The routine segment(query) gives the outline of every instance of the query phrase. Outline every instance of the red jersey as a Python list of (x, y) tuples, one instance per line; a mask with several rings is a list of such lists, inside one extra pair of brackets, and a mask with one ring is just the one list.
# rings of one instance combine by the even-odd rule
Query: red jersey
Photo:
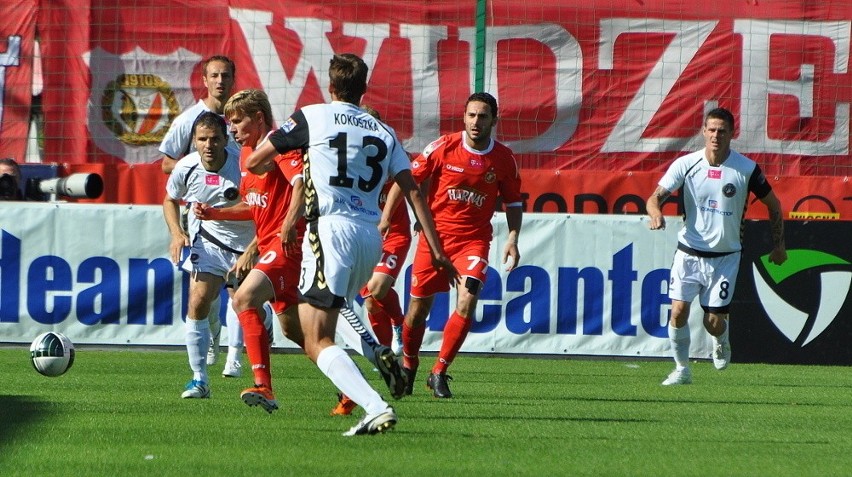
[(504, 204), (519, 204), (521, 200), (519, 168), (511, 150), (494, 139), (485, 151), (477, 151), (464, 144), (464, 131), (443, 136), (427, 146), (421, 156), (412, 162), (412, 173), (418, 183), (431, 177), (431, 185), (427, 196), (437, 229), (441, 233), (480, 239), (490, 241), (492, 237), (491, 219), (495, 211), (498, 197), (502, 198)]
[[(256, 233), (258, 241), (258, 249), (261, 254), (268, 249), (273, 241), (280, 241), (280, 233), (282, 224), (291, 201), (293, 190), (292, 181), (302, 175), (302, 162), (301, 151), (293, 151), (283, 155), (279, 155), (274, 159), (276, 167), (261, 176), (246, 171), (241, 181), (240, 190), (243, 200), (250, 208), (256, 227)], [(254, 150), (249, 147), (243, 147), (241, 151), (241, 164), (243, 171), (246, 159)], [(297, 237), (300, 241), (305, 231), (305, 223), (303, 218), (297, 222)]]

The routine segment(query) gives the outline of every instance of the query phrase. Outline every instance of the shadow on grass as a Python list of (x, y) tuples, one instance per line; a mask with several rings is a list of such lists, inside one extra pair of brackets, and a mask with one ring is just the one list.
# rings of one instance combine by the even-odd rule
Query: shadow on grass
[(470, 415), (468, 416), (429, 416), (428, 420), (448, 420), (452, 421), (467, 420), (482, 422), (492, 421), (505, 422), (517, 421), (522, 422), (540, 421), (549, 423), (556, 422), (586, 422), (609, 423), (647, 423), (660, 422), (660, 420), (652, 419), (624, 418), (579, 417), (575, 416), (543, 416), (539, 417), (533, 416), (522, 416), (514, 417), (487, 415)]
[(11, 444), (27, 433), (38, 422), (50, 418), (49, 406), (45, 403), (28, 396), (20, 396), (0, 395), (0, 441), (0, 457), (3, 453), (2, 448)]
[[(545, 397), (537, 396), (535, 401), (542, 402), (563, 403), (567, 401), (588, 402), (650, 404), (696, 404), (727, 405), (762, 406), (770, 405), (781, 406), (830, 406), (834, 404), (829, 404), (783, 400), (778, 401), (758, 400), (747, 401), (743, 400), (684, 399), (678, 396), (671, 398), (656, 397), (652, 398), (617, 398), (582, 396), (571, 396)], [(515, 406), (522, 407), (529, 406), (528, 397), (506, 398), (499, 401), (492, 399), (465, 399), (463, 404), (472, 405), (486, 405)]]

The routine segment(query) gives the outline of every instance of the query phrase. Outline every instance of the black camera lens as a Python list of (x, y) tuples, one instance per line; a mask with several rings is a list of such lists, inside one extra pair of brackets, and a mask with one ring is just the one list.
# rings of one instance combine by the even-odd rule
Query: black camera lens
[(225, 190), (223, 196), (224, 194), (225, 199), (229, 200), (229, 201), (237, 199), (239, 195), (239, 192), (237, 188), (233, 187), (232, 187)]

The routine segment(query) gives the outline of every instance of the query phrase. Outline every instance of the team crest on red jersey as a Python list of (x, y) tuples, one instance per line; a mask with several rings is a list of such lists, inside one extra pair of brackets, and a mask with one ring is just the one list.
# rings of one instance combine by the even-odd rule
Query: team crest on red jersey
[(496, 174), (493, 170), (489, 170), (485, 175), (484, 178), (485, 182), (490, 184), (496, 181)]

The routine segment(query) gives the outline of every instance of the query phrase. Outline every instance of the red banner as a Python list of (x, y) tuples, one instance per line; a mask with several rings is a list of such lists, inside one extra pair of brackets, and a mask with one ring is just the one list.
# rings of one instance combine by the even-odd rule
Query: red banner
[[(522, 188), (525, 212), (536, 212), (622, 214), (645, 213), (645, 202), (655, 188), (663, 173), (656, 172), (549, 171), (522, 170)], [(792, 176), (788, 177), (767, 176), (769, 181), (780, 200), (785, 219), (804, 220), (820, 219), (837, 220), (852, 220), (852, 196), (850, 196), (848, 178), (831, 176), (817, 177)], [(746, 217), (750, 219), (768, 219), (766, 207), (751, 195)], [(682, 215), (684, 211), (676, 193), (662, 208), (665, 215)]]
[(850, 104), (852, 100), (852, 74), (849, 70), (852, 3), (781, 0), (771, 2), (659, 0), (607, 0), (526, 2), (501, 0), (489, 2), (485, 36), (477, 36), (474, 3), (373, 0), (269, 2), (265, 0), (141, 0), (124, 9), (107, 0), (57, 0), (43, 3), (39, 22), (46, 70), (47, 152), (51, 161), (145, 163), (157, 159), (156, 144), (175, 114), (204, 95), (198, 62), (213, 54), (226, 54), (236, 59), (238, 88), (261, 87), (269, 94), (277, 123), (305, 104), (327, 101), (327, 65), (332, 53), (349, 51), (361, 55), (372, 69), (365, 101), (378, 109), (399, 134), (409, 152), (417, 152), (440, 134), (461, 129), (462, 104), (474, 87), (477, 39), (484, 50), (484, 88), (497, 96), (501, 106), (497, 137), (512, 146), (526, 169), (661, 171), (676, 155), (702, 147), (701, 128), (704, 111), (718, 105), (733, 110), (738, 123), (733, 148), (757, 160), (769, 175), (848, 175), (852, 169), (850, 149)]
[(33, 56), (37, 6), (38, 0), (20, 0), (5, 8), (0, 16), (0, 157), (10, 157), (22, 163), (25, 155), (29, 128), (32, 97), (33, 71)]

